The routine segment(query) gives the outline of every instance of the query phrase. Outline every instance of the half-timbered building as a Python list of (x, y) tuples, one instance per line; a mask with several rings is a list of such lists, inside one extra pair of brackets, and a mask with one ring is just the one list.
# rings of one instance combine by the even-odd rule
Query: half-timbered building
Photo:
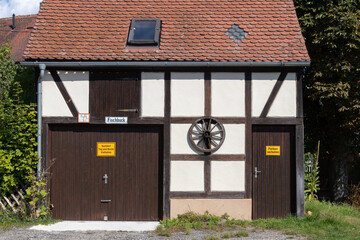
[(41, 158), (38, 171), (49, 170), (48, 178), (54, 218), (73, 220), (157, 220), (190, 211), (218, 214), (228, 213), (233, 218), (250, 219), (304, 214), (302, 69), (310, 64), (292, 0), (180, 0), (71, 0), (44, 0), (24, 55), (23, 65), (36, 67), (38, 73), (39, 137)]

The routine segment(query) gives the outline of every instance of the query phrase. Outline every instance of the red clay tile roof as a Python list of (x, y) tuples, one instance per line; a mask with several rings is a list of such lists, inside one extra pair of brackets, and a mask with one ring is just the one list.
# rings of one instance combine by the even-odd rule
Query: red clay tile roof
[[(43, 0), (37, 21), (24, 55), (27, 60), (54, 60), (139, 61), (265, 61), (310, 61), (302, 36), (292, 0)], [(149, 47), (143, 48), (126, 46), (130, 23), (132, 18), (158, 18), (162, 20), (160, 43), (160, 47)], [(237, 43), (226, 35), (227, 31), (234, 23), (248, 33), (243, 42)]]
[(23, 60), (22, 56), (29, 38), (31, 32), (34, 26), (36, 18), (36, 15), (20, 15), (15, 17), (15, 28), (13, 31), (11, 27), (12, 25), (12, 17), (8, 18), (4, 18), (0, 19), (0, 46), (9, 41), (12, 47), (12, 51), (11, 52), (13, 61), (19, 62)]

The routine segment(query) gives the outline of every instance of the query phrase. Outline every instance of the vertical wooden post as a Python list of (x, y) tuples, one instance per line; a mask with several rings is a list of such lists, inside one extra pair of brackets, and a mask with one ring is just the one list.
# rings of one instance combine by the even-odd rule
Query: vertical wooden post
[(305, 204), (304, 189), (304, 144), (303, 146), (304, 140), (304, 130), (303, 125), (297, 125), (296, 128), (296, 211), (297, 217), (303, 217), (305, 213), (305, 209), (304, 204)]
[(170, 139), (170, 128), (171, 120), (170, 122), (171, 112), (171, 102), (170, 104), (171, 98), (171, 73), (167, 71), (165, 74), (165, 105), (164, 114), (165, 112), (164, 121), (164, 153), (163, 160), (164, 164), (163, 177), (163, 213), (165, 217), (170, 218)]
[[(204, 113), (205, 111), (205, 116), (211, 116), (211, 72), (206, 71), (204, 75), (204, 80), (205, 88), (204, 86), (205, 94), (205, 105)], [(211, 162), (210, 158), (205, 158), (204, 161), (204, 187), (206, 197), (210, 192), (211, 190)]]
[[(303, 123), (300, 125), (296, 125), (296, 213), (298, 217), (303, 217), (305, 214), (305, 208), (304, 203), (305, 205), (304, 184), (304, 128)], [(300, 71), (297, 75), (297, 118), (303, 118), (303, 105), (302, 82), (302, 75)]]
[(252, 165), (252, 111), (252, 107), (251, 109), (252, 101), (252, 85), (251, 80), (252, 76), (251, 72), (245, 72), (245, 153), (246, 157), (245, 168), (246, 175), (245, 188), (246, 193), (245, 196), (247, 198), (251, 198), (252, 196), (252, 172), (253, 174)]

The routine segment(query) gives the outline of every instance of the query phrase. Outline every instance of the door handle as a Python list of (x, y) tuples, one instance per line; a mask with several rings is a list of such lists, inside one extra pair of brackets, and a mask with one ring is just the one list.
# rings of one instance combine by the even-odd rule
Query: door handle
[(107, 174), (106, 173), (103, 177), (104, 181), (104, 184), (107, 184), (108, 180), (108, 178), (109, 178)]
[(111, 200), (101, 200), (101, 203), (107, 203), (111, 202)]
[(256, 166), (254, 172), (255, 178), (257, 178), (259, 174), (260, 173), (262, 172), (258, 170)]

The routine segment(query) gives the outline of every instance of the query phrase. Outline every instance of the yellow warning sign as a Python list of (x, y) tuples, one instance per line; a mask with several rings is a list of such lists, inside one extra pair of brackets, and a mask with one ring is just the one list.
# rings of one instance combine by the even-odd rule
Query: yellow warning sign
[(116, 142), (97, 142), (97, 156), (100, 157), (115, 157), (116, 155)]
[(280, 156), (280, 146), (266, 146), (266, 155), (269, 156)]

